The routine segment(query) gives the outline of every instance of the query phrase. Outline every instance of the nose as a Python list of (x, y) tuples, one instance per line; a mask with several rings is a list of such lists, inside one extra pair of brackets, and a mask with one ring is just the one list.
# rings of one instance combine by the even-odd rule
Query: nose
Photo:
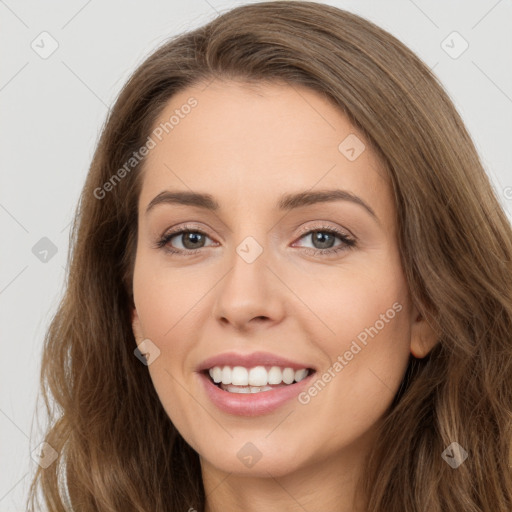
[(244, 331), (263, 327), (267, 328), (282, 321), (285, 313), (285, 297), (286, 288), (276, 275), (276, 269), (270, 269), (268, 265), (267, 250), (266, 249), (252, 262), (241, 255), (234, 251), (232, 267), (216, 287), (216, 297), (213, 312), (215, 318), (225, 328), (229, 326), (239, 331)]

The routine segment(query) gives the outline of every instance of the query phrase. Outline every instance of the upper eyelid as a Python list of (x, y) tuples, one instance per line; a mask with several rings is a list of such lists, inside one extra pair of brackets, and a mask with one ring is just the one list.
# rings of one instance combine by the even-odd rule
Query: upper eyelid
[[(327, 231), (331, 231), (339, 235), (342, 235), (356, 240), (356, 238), (348, 229), (340, 227), (336, 227), (327, 225), (319, 225), (315, 226), (305, 226), (300, 229), (300, 235), (308, 234), (313, 231), (319, 231), (323, 230)], [(325, 223), (330, 221), (317, 221), (321, 224), (325, 222)]]
[[(207, 230), (202, 227), (194, 225), (189, 224), (186, 224), (164, 231), (162, 236), (165, 236), (169, 234), (179, 234), (184, 231), (188, 231), (199, 232), (209, 235)], [(348, 229), (342, 228), (326, 225), (318, 225), (316, 226), (304, 226), (299, 229), (300, 234), (308, 233), (310, 231), (317, 231), (321, 229), (336, 231), (340, 231), (344, 234), (355, 237)], [(331, 221), (316, 221), (322, 223), (326, 223)], [(314, 220), (309, 222), (315, 222)]]
[[(357, 241), (357, 238), (345, 228), (340, 228), (324, 225), (318, 225), (316, 226), (305, 226), (300, 229), (298, 238), (294, 242), (315, 231), (331, 231), (335, 236), (348, 238)], [(162, 236), (170, 239), (188, 232), (197, 232), (205, 235), (212, 240), (215, 239), (203, 228), (188, 224), (186, 224), (166, 232)], [(321, 223), (329, 221), (317, 221)]]

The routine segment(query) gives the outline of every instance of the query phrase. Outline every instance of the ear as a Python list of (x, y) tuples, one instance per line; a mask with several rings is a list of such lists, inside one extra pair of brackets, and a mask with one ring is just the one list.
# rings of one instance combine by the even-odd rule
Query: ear
[(421, 313), (414, 308), (413, 322), (411, 328), (411, 335), (410, 350), (412, 355), (416, 358), (421, 359), (428, 355), (428, 353), (432, 350), (439, 340), (438, 335)]
[(143, 334), (141, 325), (139, 317), (136, 308), (132, 308), (132, 328), (133, 332), (137, 345), (141, 343), (141, 341), (145, 339), (144, 335)]

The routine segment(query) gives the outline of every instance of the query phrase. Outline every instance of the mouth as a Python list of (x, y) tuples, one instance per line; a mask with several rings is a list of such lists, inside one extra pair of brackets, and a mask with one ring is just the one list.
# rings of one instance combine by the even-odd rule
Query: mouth
[(254, 394), (267, 392), (282, 388), (291, 388), (316, 372), (311, 368), (305, 368), (295, 369), (290, 367), (268, 366), (256, 366), (248, 368), (241, 366), (214, 366), (201, 372), (213, 385), (224, 392), (236, 394)]
[[(256, 416), (270, 414), (290, 403), (300, 395), (312, 382), (317, 372), (315, 368), (299, 360), (293, 360), (284, 356), (261, 351), (252, 353), (228, 352), (215, 355), (201, 362), (195, 370), (206, 399), (224, 413), (237, 416)], [(304, 356), (302, 361), (307, 361), (308, 357)]]
[(214, 366), (196, 373), (200, 379), (206, 398), (222, 412), (239, 417), (252, 417), (270, 414), (291, 403), (311, 384), (316, 372), (310, 368), (271, 367), (259, 366), (248, 368), (240, 366), (231, 367), (227, 366)]

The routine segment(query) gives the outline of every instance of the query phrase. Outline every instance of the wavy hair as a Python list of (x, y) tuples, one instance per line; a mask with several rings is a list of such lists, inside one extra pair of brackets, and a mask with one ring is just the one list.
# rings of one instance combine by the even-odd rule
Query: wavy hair
[[(377, 443), (367, 458), (360, 486), (369, 512), (510, 512), (512, 508), (512, 271), (512, 229), (459, 114), (431, 70), (399, 40), (367, 20), (334, 7), (307, 1), (275, 1), (238, 6), (197, 29), (172, 37), (143, 62), (126, 83), (106, 120), (78, 204), (71, 231), (66, 290), (45, 336), (41, 372), (41, 391), (50, 420), (43, 439), (60, 454), (49, 468), (38, 467), (30, 488), (29, 503), (34, 508), (38, 489), (51, 512), (75, 511), (128, 512), (204, 510), (205, 496), (198, 454), (185, 442), (164, 411), (145, 366), (134, 356), (135, 342), (131, 326), (133, 264), (137, 240), (137, 205), (143, 159), (100, 199), (98, 192), (146, 141), (169, 98), (186, 87), (218, 79), (254, 83), (280, 83), (305, 86), (330, 99), (364, 135), (387, 169), (395, 198), (401, 260), (413, 302), (439, 335), (439, 341), (424, 360), (412, 356), (401, 386), (380, 427)], [(453, 442), (459, 443), (470, 455), (457, 469), (452, 469), (440, 455)]]

